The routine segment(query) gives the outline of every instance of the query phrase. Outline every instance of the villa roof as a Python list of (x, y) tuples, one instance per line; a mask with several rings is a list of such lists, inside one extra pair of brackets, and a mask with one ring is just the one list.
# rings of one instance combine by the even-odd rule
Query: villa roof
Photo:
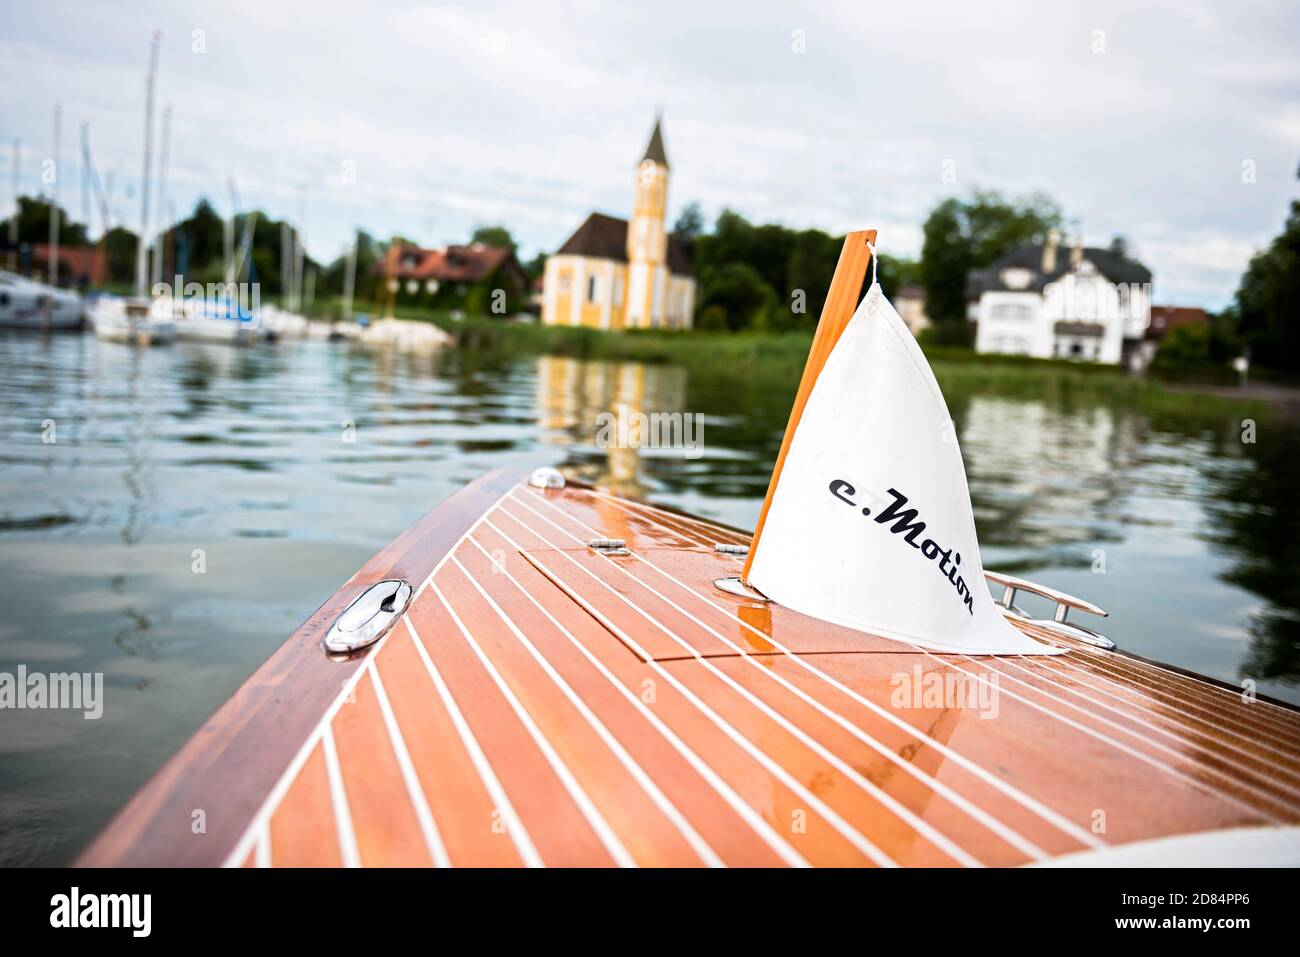
[[(619, 262), (627, 262), (627, 232), (630, 224), (626, 220), (594, 211), (558, 250), (555, 255), (576, 255), (613, 260)], [(670, 271), (673, 275), (689, 276), (693, 274), (689, 258), (685, 248), (671, 235), (668, 239), (667, 263)]]
[[(1064, 244), (1057, 246), (1055, 269), (1047, 273), (1042, 271), (1044, 243), (1021, 245), (1004, 255), (987, 268), (970, 272), (967, 281), (967, 298), (976, 299), (985, 291), (1011, 291), (1042, 292), (1045, 286), (1063, 278), (1072, 271), (1071, 260), (1072, 248)], [(1083, 258), (1091, 262), (1100, 274), (1112, 283), (1148, 283), (1153, 278), (1150, 270), (1140, 263), (1103, 247), (1084, 247)], [(1032, 275), (1030, 283), (1021, 289), (1008, 286), (1003, 279), (1003, 272), (1010, 268), (1027, 269)]]

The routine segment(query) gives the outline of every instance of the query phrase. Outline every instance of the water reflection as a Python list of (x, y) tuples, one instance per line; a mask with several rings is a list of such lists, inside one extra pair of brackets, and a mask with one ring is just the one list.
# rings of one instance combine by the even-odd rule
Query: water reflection
[(537, 361), (538, 399), (538, 421), (544, 444), (558, 446), (568, 451), (565, 460), (570, 472), (584, 479), (598, 482), (623, 495), (644, 498), (650, 487), (642, 480), (647, 471), (643, 459), (656, 458), (657, 472), (672, 473), (671, 462), (687, 460), (680, 450), (643, 448), (613, 444), (603, 448), (597, 445), (598, 417), (603, 414), (686, 413), (686, 370), (677, 367), (627, 362), (584, 362), (564, 357), (542, 357)]
[(1067, 411), (1021, 401), (972, 397), (954, 411), (983, 546), (1000, 546), (1009, 551), (998, 564), (1001, 569), (1027, 571), (1045, 564), (1091, 563), (1076, 545), (1120, 540), (1112, 525), (1124, 510), (1124, 500), (1131, 488), (1126, 481), (1141, 453), (1143, 439), (1135, 418), (1106, 407)]
[(1243, 673), (1294, 682), (1300, 678), (1300, 583), (1296, 580), (1300, 563), (1300, 498), (1296, 494), (1297, 465), (1300, 461), (1300, 433), (1293, 427), (1264, 426), (1253, 442), (1240, 442), (1241, 461), (1225, 458), (1211, 461), (1207, 467), (1212, 492), (1210, 540), (1232, 560), (1232, 566), (1222, 575), (1225, 580), (1266, 600), (1263, 605), (1252, 610), (1247, 623), (1251, 645), (1243, 666)]

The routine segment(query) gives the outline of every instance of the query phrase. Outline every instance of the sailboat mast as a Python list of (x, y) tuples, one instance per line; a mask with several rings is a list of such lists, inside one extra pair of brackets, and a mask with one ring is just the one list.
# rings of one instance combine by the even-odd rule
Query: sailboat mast
[[(161, 217), (165, 218), (165, 201), (169, 159), (169, 151), (172, 111), (172, 106), (169, 102), (164, 108), (162, 116), (162, 136), (160, 156), (157, 209)], [(167, 222), (155, 237), (155, 248), (151, 274), (153, 284), (158, 284), (162, 278), (164, 238), (170, 226)]]
[[(294, 297), (294, 312), (301, 312), (303, 297), (303, 278), (304, 250), (302, 233), (300, 228), (294, 228), (294, 275), (293, 279)], [(298, 222), (301, 226), (305, 221), (305, 205), (303, 195), (303, 185), (299, 183)]]
[(18, 226), (20, 207), (20, 178), (22, 145), (20, 139), (15, 138), (13, 144), (13, 160), (12, 183), (14, 210), (9, 222), (9, 233), (11, 268), (16, 271), (18, 264)]
[(89, 183), (89, 171), (87, 159), (88, 121), (82, 121), (80, 128), (81, 156), (80, 177), (81, 218), (89, 234), (91, 219), (91, 195)]
[(224, 282), (229, 283), (235, 281), (233, 274), (234, 265), (235, 233), (236, 219), (240, 213), (241, 205), (238, 191), (233, 174), (227, 172), (228, 188), (231, 199), (231, 215), (223, 224), (223, 268)]
[(141, 219), (140, 230), (137, 241), (136, 282), (136, 296), (145, 297), (148, 274), (148, 254), (150, 214), (150, 181), (152, 146), (154, 98), (161, 32), (156, 30), (152, 36), (149, 71), (146, 80), (146, 102), (141, 193)]
[(290, 309), (289, 271), (290, 267), (290, 227), (287, 221), (281, 220), (280, 225), (280, 302), (281, 308)]
[(59, 240), (59, 208), (61, 172), (60, 168), (61, 136), (61, 104), (55, 103), (53, 129), (54, 137), (53, 157), (54, 163), (54, 176), (49, 221), (49, 235), (47, 263), (47, 281), (52, 285), (57, 285), (58, 275)]
[(358, 238), (355, 230), (348, 250), (344, 275), (343, 298), (343, 317), (346, 321), (351, 318), (353, 301), (355, 278), (355, 272), (358, 249)]

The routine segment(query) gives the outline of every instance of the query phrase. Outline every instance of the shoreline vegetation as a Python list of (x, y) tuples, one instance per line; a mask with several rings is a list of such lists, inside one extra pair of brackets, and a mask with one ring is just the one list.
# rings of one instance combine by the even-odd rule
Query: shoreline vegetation
[[(697, 373), (727, 377), (752, 376), (796, 386), (811, 344), (812, 331), (741, 331), (735, 332), (632, 330), (609, 330), (506, 321), (500, 317), (468, 315), (457, 320), (449, 313), (396, 308), (395, 318), (433, 323), (456, 337), (456, 348), (526, 355), (550, 355), (580, 359), (676, 365)], [(1113, 404), (1154, 412), (1189, 412), (1189, 403), (1206, 416), (1239, 415), (1261, 419), (1285, 410), (1281, 397), (1292, 397), (1292, 390), (1270, 387), (1236, 393), (1235, 376), (1207, 377), (1200, 368), (1190, 375), (1135, 377), (1116, 367), (1022, 356), (981, 355), (966, 347), (921, 342), (941, 387), (994, 397), (1031, 398)]]

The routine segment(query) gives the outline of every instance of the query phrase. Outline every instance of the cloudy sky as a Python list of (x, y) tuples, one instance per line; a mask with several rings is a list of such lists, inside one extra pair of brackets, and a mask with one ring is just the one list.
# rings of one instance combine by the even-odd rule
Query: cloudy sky
[(86, 121), (100, 175), (113, 174), (112, 215), (137, 228), (146, 66), (151, 33), (163, 31), (158, 102), (174, 105), (169, 196), (182, 213), (202, 194), (229, 211), (228, 176), (235, 179), (244, 204), (301, 221), (313, 256), (332, 259), (357, 224), (382, 237), (397, 232), (429, 244), (463, 240), (475, 224), (503, 222), (529, 253), (556, 248), (592, 209), (627, 215), (634, 173), (657, 107), (662, 109), (671, 164), (670, 219), (693, 199), (711, 216), (728, 206), (752, 219), (832, 230), (877, 226), (884, 251), (915, 256), (926, 212), (942, 197), (980, 187), (1052, 194), (1091, 245), (1121, 233), (1155, 273), (1158, 300), (1219, 307), (1229, 299), (1249, 255), (1277, 233), (1300, 183), (1300, 6), (1292, 2), (980, 2), (715, 3), (473, 2), (452, 3), (225, 0), (215, 3), (117, 3), (6, 0), (0, 55), (0, 204), (9, 205), (14, 138), (22, 140), (21, 191), (41, 190), (40, 162), (53, 154), (53, 107), (63, 104), (61, 201), (79, 217), (79, 134)]

